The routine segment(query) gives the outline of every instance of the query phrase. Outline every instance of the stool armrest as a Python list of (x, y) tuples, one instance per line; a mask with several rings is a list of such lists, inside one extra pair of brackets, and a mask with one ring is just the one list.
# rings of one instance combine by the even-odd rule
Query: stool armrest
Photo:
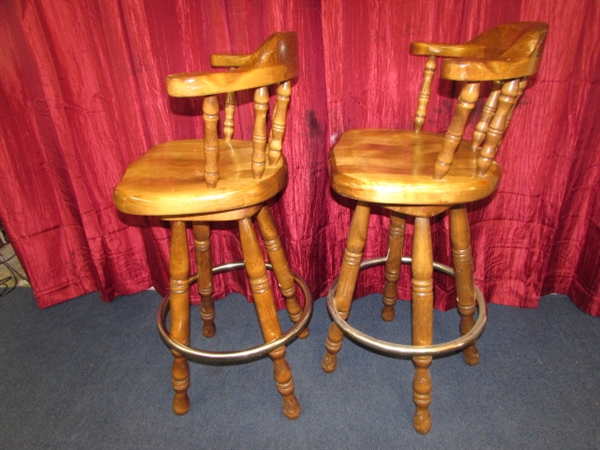
[(296, 74), (289, 67), (282, 65), (276, 65), (260, 68), (250, 68), (246, 69), (242, 68), (227, 72), (220, 72), (216, 73), (208, 72), (196, 72), (173, 74), (167, 76), (166, 81), (168, 94), (173, 97), (194, 97), (220, 94), (224, 93), (256, 88), (273, 84), (293, 78)]
[(450, 44), (438, 43), (416, 42), (411, 42), (410, 53), (414, 55), (427, 56), (473, 58), (479, 58), (484, 56), (485, 48), (484, 46), (472, 44)]

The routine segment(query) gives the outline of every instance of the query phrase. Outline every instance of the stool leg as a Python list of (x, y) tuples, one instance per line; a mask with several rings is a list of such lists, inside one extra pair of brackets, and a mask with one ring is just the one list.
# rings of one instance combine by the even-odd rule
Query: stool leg
[[(171, 338), (184, 345), (189, 345), (190, 327), (189, 270), (189, 261), (186, 225), (184, 221), (172, 221), (171, 225), (170, 258), (170, 327)], [(172, 369), (172, 384), (175, 391), (172, 406), (174, 412), (179, 415), (185, 414), (189, 409), (189, 399), (187, 393), (190, 372), (188, 362), (185, 357), (172, 350), (174, 358)]]
[(395, 316), (395, 312), (394, 307), (396, 303), (398, 294), (397, 282), (399, 278), (403, 248), (404, 244), (405, 222), (404, 218), (393, 213), (390, 218), (390, 226), (388, 240), (388, 253), (385, 268), (385, 278), (386, 280), (383, 292), (383, 305), (381, 316), (384, 321), (392, 321)]
[(205, 337), (210, 338), (214, 336), (216, 332), (216, 327), (214, 321), (215, 313), (214, 304), (212, 296), (213, 292), (213, 286), (212, 263), (210, 241), (210, 227), (208, 223), (202, 222), (194, 222), (193, 227), (195, 254), (198, 277), (198, 287), (201, 298), (201, 305), (200, 307), (203, 324), (202, 330)]
[[(348, 318), (356, 284), (360, 268), (360, 264), (366, 240), (370, 213), (370, 209), (367, 204), (359, 202), (353, 215), (345, 251), (342, 262), (338, 285), (335, 297), (335, 306), (344, 320)], [(341, 348), (343, 337), (343, 331), (333, 322), (329, 328), (326, 343), (326, 352), (322, 360), (322, 367), (325, 372), (330, 373), (334, 371), (337, 365), (337, 354)]]
[[(433, 260), (429, 218), (421, 217), (416, 217), (415, 222), (413, 248), (412, 273), (412, 345), (431, 345), (433, 340)], [(423, 435), (431, 429), (431, 420), (428, 407), (431, 402), (431, 392), (432, 384), (429, 369), (432, 360), (432, 356), (418, 356), (413, 358), (415, 373), (413, 381), (413, 399), (416, 406), (414, 417), (414, 429)]]
[[(460, 205), (450, 209), (450, 223), (452, 247), (453, 261), (454, 266), (458, 311), (461, 316), (460, 331), (463, 336), (467, 332), (475, 325), (474, 314), (476, 306), (474, 291), (474, 285), (472, 255), (470, 241), (470, 234), (467, 211), (465, 205)], [(475, 342), (463, 350), (463, 356), (466, 363), (470, 365), (476, 365), (479, 361), (479, 354)]]
[[(265, 342), (270, 342), (280, 337), (282, 333), (272, 292), (268, 279), (265, 265), (254, 229), (250, 219), (246, 218), (238, 221), (243, 255), (253, 295), (255, 307)], [(281, 346), (269, 354), (274, 363), (274, 376), (278, 390), (283, 398), (283, 412), (290, 419), (296, 419), (300, 413), (300, 405), (294, 394), (294, 383), (291, 370), (285, 358), (286, 346)]]
[[(281, 243), (278, 232), (269, 209), (265, 204), (256, 216), (259, 227), (265, 246), (282, 294), (286, 300), (286, 307), (291, 320), (295, 323), (302, 317), (302, 308), (296, 296), (296, 291), (293, 276), (286, 256)], [(303, 339), (309, 336), (309, 332), (308, 327), (305, 327), (298, 336)]]

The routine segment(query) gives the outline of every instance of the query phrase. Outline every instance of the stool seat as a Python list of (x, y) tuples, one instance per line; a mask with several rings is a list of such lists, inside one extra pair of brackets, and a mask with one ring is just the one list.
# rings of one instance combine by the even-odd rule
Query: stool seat
[(252, 175), (251, 166), (253, 148), (252, 141), (247, 141), (232, 139), (229, 143), (219, 138), (219, 182), (213, 189), (207, 186), (204, 170), (205, 165), (204, 140), (182, 140), (166, 142), (155, 146), (128, 167), (114, 194), (115, 205), (121, 211), (129, 214), (167, 216), (205, 214), (239, 209), (262, 203), (276, 195), (285, 186), (287, 179), (287, 165), (283, 154), (276, 164), (266, 166), (262, 178), (255, 180)]
[(453, 162), (447, 175), (441, 180), (433, 179), (435, 163), (445, 138), (444, 134), (387, 129), (359, 129), (345, 132), (330, 152), (328, 160), (331, 186), (337, 192), (346, 197), (375, 203), (393, 205), (439, 205), (472, 202), (486, 197), (495, 191), (501, 176), (501, 168), (495, 161), (483, 177), (476, 176), (478, 154), (472, 150), (472, 143), (464, 139), (460, 142), (455, 152)]

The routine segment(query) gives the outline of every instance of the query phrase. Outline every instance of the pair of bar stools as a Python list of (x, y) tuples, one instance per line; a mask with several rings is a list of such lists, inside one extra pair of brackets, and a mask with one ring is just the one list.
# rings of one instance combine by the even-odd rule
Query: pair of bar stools
[[(527, 78), (539, 69), (547, 24), (522, 22), (495, 27), (463, 45), (412, 43), (411, 54), (428, 56), (413, 130), (362, 129), (345, 132), (329, 154), (330, 187), (339, 194), (358, 201), (351, 223), (340, 273), (326, 299), (333, 322), (329, 329), (322, 366), (327, 373), (334, 370), (344, 334), (381, 352), (412, 358), (415, 366), (413, 397), (416, 407), (413, 424), (420, 434), (430, 430), (431, 379), (428, 371), (433, 357), (461, 350), (468, 365), (477, 364), (479, 357), (475, 344), (486, 322), (486, 302), (474, 283), (466, 203), (483, 199), (495, 191), (502, 171), (494, 158), (517, 103), (527, 85)], [(168, 94), (174, 97), (203, 97), (204, 140), (173, 141), (157, 145), (128, 167), (114, 194), (116, 207), (126, 214), (158, 216), (171, 224), (170, 257), (170, 294), (162, 301), (157, 318), (160, 335), (173, 354), (173, 409), (178, 415), (188, 412), (189, 362), (242, 361), (268, 354), (273, 360), (276, 386), (283, 397), (283, 413), (292, 420), (301, 413), (290, 368), (285, 359), (286, 344), (298, 336), (307, 336), (313, 296), (302, 278), (291, 271), (267, 203), (284, 188), (287, 178), (287, 163), (281, 153), (292, 83), (297, 74), (297, 45), (295, 33), (275, 33), (253, 55), (213, 55), (211, 65), (230, 69), (224, 72), (179, 74), (167, 76)], [(221, 353), (190, 348), (190, 285), (197, 281), (200, 294), (204, 337), (214, 336), (213, 275), (236, 269), (246, 270), (265, 344), (250, 349)], [(379, 340), (358, 331), (347, 322), (359, 271), (377, 265), (385, 265), (382, 318), (391, 321), (398, 292), (397, 282), (402, 263), (412, 264), (412, 345), (402, 345)], [(455, 277), (461, 337), (449, 342), (433, 344), (433, 270)], [(440, 78), (461, 82), (455, 111), (445, 135), (422, 131), (438, 56), (442, 58)], [(211, 266), (210, 222), (237, 221), (244, 260), (215, 267)], [(385, 209), (391, 218), (387, 256), (361, 262), (372, 204)], [(433, 261), (430, 219), (449, 210), (451, 240), (454, 269)], [(255, 118), (251, 141), (234, 139), (235, 91), (254, 89)], [(294, 325), (283, 333), (267, 271), (272, 269)], [(483, 84), (492, 85), (469, 141), (463, 137)], [(414, 217), (412, 259), (402, 255), (406, 217)], [(187, 231), (188, 222), (192, 223), (197, 271), (190, 277)], [(277, 87), (272, 116), (267, 120), (270, 85)], [(269, 261), (265, 263), (252, 218), (256, 219)], [(225, 94), (222, 131), (218, 131), (220, 94)], [(298, 300), (296, 286), (302, 291), (303, 303)]]

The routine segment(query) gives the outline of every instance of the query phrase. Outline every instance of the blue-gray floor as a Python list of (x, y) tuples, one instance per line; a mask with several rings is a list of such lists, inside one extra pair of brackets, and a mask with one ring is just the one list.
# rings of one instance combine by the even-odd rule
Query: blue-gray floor
[[(301, 418), (289, 422), (281, 412), (281, 401), (272, 379), (272, 366), (268, 358), (239, 366), (192, 365), (191, 411), (181, 418), (171, 413), (170, 354), (159, 338), (153, 321), (160, 298), (152, 290), (103, 304), (95, 293), (45, 310), (37, 309), (30, 289), (19, 288), (0, 299), (0, 449), (262, 449), (596, 449), (600, 448), (600, 320), (580, 312), (565, 296), (544, 296), (538, 309), (526, 310), (490, 304), (488, 325), (478, 346), (483, 359), (477, 367), (468, 367), (459, 355), (434, 360), (431, 371), (433, 380), (432, 431), (426, 436), (419, 435), (412, 429), (412, 362), (376, 355), (346, 340), (336, 373), (324, 374), (320, 367), (324, 339), (329, 320), (323, 299), (316, 301), (309, 339), (295, 341), (288, 349), (287, 356), (295, 377), (297, 394), (302, 406)], [(252, 306), (238, 295), (217, 303), (217, 337), (207, 344), (195, 342), (208, 348), (238, 348), (259, 343), (260, 335)], [(395, 323), (382, 323), (378, 317), (380, 305), (375, 295), (354, 302), (352, 324), (383, 339), (409, 342), (409, 302), (399, 302)], [(436, 313), (436, 334), (441, 340), (456, 336), (457, 312)]]

